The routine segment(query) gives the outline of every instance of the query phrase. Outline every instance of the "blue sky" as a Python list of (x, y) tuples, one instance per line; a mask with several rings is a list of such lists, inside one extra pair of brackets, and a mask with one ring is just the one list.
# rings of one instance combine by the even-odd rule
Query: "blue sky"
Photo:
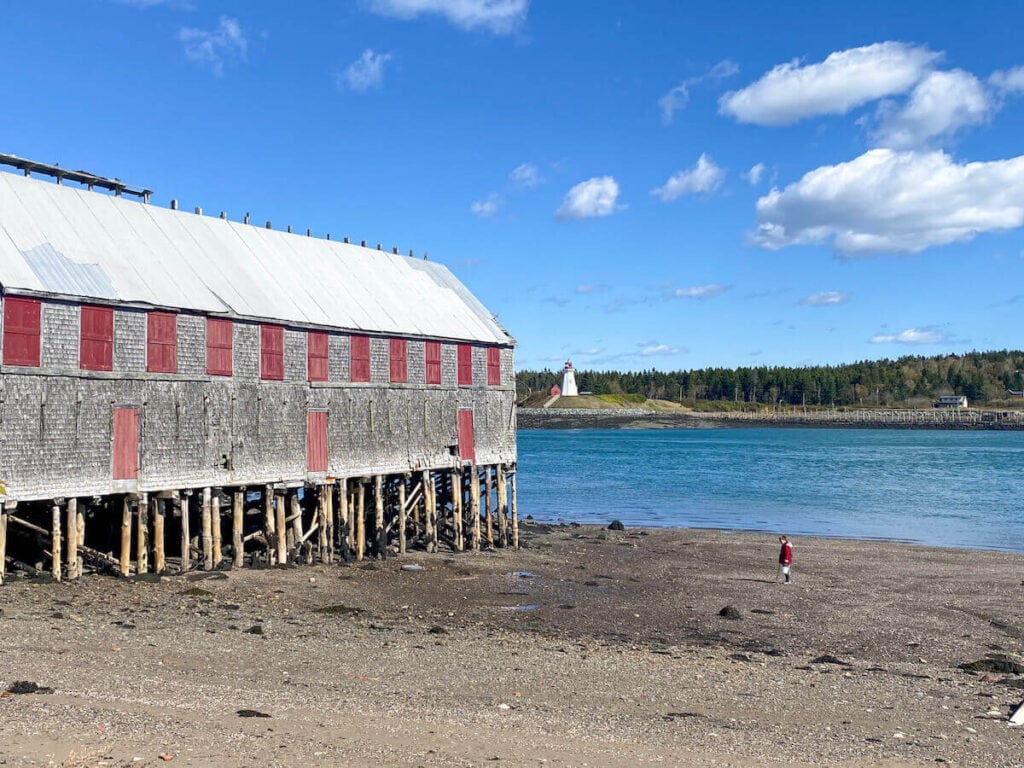
[(558, 367), (570, 356), (578, 368), (663, 369), (751, 365), (802, 365), (1024, 346), (1024, 55), (1019, 52), (1024, 9), (1020, 3), (622, 2), (555, 0), (366, 0), (281, 3), (202, 0), (2, 0), (0, 151), (123, 179), (155, 190), (154, 201), (262, 222), (414, 251), (449, 265), (517, 338), (520, 368)]

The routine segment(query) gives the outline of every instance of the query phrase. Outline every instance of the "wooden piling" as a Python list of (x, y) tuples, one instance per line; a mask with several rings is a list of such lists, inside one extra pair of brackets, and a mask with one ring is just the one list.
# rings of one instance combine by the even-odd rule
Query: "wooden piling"
[(325, 563), (332, 563), (334, 558), (335, 515), (334, 510), (334, 482), (325, 484), (320, 487), (321, 503), (324, 510), (324, 533), (322, 539), (321, 557)]
[(223, 557), (222, 528), (221, 523), (222, 521), (220, 499), (220, 489), (215, 488), (212, 493), (211, 504), (213, 567), (216, 568), (221, 564)]
[(232, 534), (233, 566), (240, 569), (244, 564), (244, 545), (243, 540), (244, 518), (244, 504), (245, 494), (243, 490), (236, 489), (233, 494), (232, 515)]
[(408, 522), (408, 511), (406, 508), (406, 486), (407, 480), (404, 474), (399, 480), (398, 488), (399, 490), (399, 530), (399, 553), (405, 555), (407, 543), (406, 540), (406, 530)]
[(263, 495), (265, 522), (265, 530), (267, 546), (267, 566), (271, 565), (274, 561), (275, 556), (273, 551), (276, 546), (276, 541), (277, 533), (273, 501), (274, 497), (272, 486), (268, 485), (264, 487)]
[(127, 577), (130, 573), (131, 549), (131, 528), (132, 518), (131, 501), (127, 494), (123, 496), (122, 505), (121, 535), (120, 554), (120, 571), (121, 575)]
[(166, 510), (168, 501), (153, 497), (151, 501), (153, 536), (154, 573), (162, 574), (166, 568), (165, 547), (165, 528)]
[(276, 522), (277, 538), (277, 564), (282, 565), (287, 564), (287, 544), (285, 536), (285, 516), (284, 493), (283, 492), (275, 494), (274, 502)]
[(516, 474), (514, 470), (510, 473), (511, 515), (512, 539), (512, 544), (513, 548), (518, 550), (519, 546), (519, 535), (517, 505)]
[(471, 466), (468, 473), (469, 487), (469, 504), (472, 523), (472, 534), (471, 545), (473, 551), (480, 551), (481, 541), (480, 498), (480, 480), (477, 468), (475, 466)]
[(492, 495), (493, 491), (492, 474), (493, 467), (489, 466), (485, 468), (485, 498), (484, 511), (486, 523), (486, 541), (489, 549), (494, 549), (494, 540), (492, 518)]
[(291, 491), (289, 503), (289, 516), (291, 520), (291, 542), (287, 543), (288, 550), (291, 551), (293, 547), (297, 546), (304, 540), (302, 518), (302, 509), (298, 497), (297, 491)]
[(384, 525), (384, 506), (383, 479), (381, 475), (376, 475), (374, 480), (375, 512), (374, 539), (377, 559), (385, 559), (386, 555), (386, 537)]
[(201, 513), (201, 523), (203, 566), (204, 570), (212, 570), (213, 563), (212, 527), (211, 504), (211, 489), (207, 487), (202, 490)]
[(66, 563), (67, 576), (68, 580), (77, 579), (80, 575), (78, 559), (79, 555), (78, 549), (77, 498), (67, 499), (65, 520), (66, 538), (67, 542)]
[(347, 562), (349, 558), (351, 550), (350, 538), (351, 534), (351, 530), (348, 497), (348, 480), (344, 478), (339, 481), (338, 494), (338, 511), (339, 515), (338, 534), (339, 551), (341, 552), (342, 559)]
[(8, 517), (9, 512), (14, 508), (16, 502), (7, 501), (0, 504), (0, 585), (4, 584), (3, 583), (6, 571), (6, 549), (7, 539)]
[(355, 534), (356, 560), (361, 562), (365, 553), (365, 482), (360, 478), (358, 485), (356, 511), (356, 529)]
[[(77, 512), (76, 517), (76, 538), (79, 549), (84, 549), (86, 528), (85, 517), (83, 508), (76, 503)], [(76, 565), (77, 573), (81, 575), (83, 568), (83, 558), (79, 554)]]
[(52, 516), (51, 523), (51, 571), (54, 581), (59, 582), (62, 580), (62, 553), (61, 549), (62, 543), (62, 517), (60, 505), (55, 500), (51, 509)]
[(454, 544), (456, 551), (464, 551), (463, 525), (463, 488), (462, 475), (460, 470), (453, 470), (451, 474), (452, 502), (453, 527), (454, 531)]
[(180, 572), (184, 573), (189, 570), (191, 565), (190, 561), (191, 555), (190, 549), (191, 545), (190, 528), (190, 496), (187, 495), (181, 496), (175, 491), (174, 498), (174, 505), (179, 508), (181, 521), (181, 549)]
[(142, 574), (148, 572), (148, 515), (149, 499), (147, 493), (142, 493), (137, 504), (136, 516), (136, 574)]
[(498, 540), (501, 547), (508, 547), (508, 505), (506, 475), (504, 467), (499, 466), (497, 472), (497, 509), (499, 532), (499, 536)]

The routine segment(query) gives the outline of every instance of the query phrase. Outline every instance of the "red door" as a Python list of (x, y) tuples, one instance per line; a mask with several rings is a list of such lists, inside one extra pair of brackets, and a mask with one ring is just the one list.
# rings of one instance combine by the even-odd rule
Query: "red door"
[(137, 480), (138, 474), (138, 409), (129, 407), (114, 407), (113, 412), (113, 480)]
[(323, 411), (309, 411), (307, 417), (307, 472), (326, 472), (328, 467), (327, 440), (327, 413)]
[(473, 411), (470, 409), (460, 409), (458, 412), (458, 438), (460, 459), (464, 461), (469, 461), (475, 464), (475, 450), (473, 416)]

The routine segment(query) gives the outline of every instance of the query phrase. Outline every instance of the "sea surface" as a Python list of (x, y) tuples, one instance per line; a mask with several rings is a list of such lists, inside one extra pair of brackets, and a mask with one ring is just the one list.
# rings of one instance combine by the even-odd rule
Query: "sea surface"
[(605, 524), (616, 518), (628, 526), (693, 527), (903, 541), (922, 544), (1024, 552), (1024, 432), (837, 429), (720, 428), (665, 430), (520, 430), (518, 434), (519, 464), (517, 484), (519, 514), (550, 522), (583, 522)]

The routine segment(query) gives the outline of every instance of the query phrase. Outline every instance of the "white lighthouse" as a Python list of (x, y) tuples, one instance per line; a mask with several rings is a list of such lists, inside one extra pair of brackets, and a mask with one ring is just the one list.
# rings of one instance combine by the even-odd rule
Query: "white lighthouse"
[(565, 397), (571, 397), (579, 395), (575, 378), (573, 365), (571, 361), (566, 361), (563, 374), (563, 381), (561, 389), (561, 395)]

